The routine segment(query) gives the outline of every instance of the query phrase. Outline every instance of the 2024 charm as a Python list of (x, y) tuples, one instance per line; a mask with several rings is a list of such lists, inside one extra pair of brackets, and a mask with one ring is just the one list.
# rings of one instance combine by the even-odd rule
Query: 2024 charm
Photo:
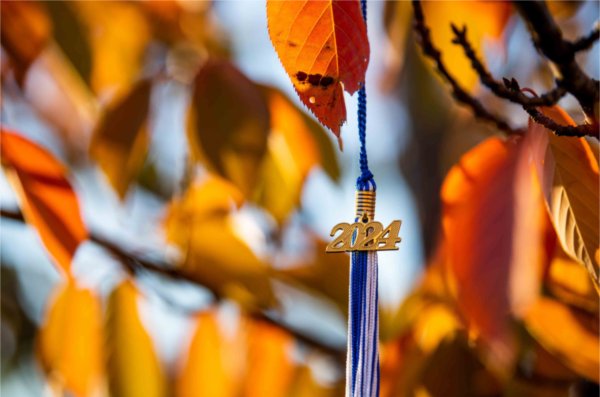
[[(346, 223), (339, 223), (332, 228), (330, 235), (332, 237), (337, 236), (326, 246), (326, 252), (331, 253), (341, 252), (364, 251), (398, 250), (397, 244), (402, 240), (399, 236), (401, 221), (397, 220), (392, 221), (388, 227), (384, 229), (381, 223), (370, 219), (365, 211), (359, 221), (352, 224)], [(339, 231), (341, 232), (336, 236)]]

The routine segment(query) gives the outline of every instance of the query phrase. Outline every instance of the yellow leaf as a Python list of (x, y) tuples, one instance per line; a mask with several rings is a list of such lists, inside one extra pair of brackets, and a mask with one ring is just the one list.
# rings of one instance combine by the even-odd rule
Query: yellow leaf
[(133, 3), (114, 1), (107, 2), (84, 1), (73, 3), (76, 11), (87, 28), (88, 36), (91, 42), (93, 58), (91, 85), (96, 93), (118, 92), (136, 80), (141, 70), (144, 53), (150, 37), (150, 29), (147, 22), (139, 8)]
[(546, 298), (540, 298), (527, 312), (524, 318), (526, 327), (545, 349), (559, 358), (561, 362), (582, 376), (597, 383), (600, 381), (600, 346), (598, 330), (598, 314), (590, 315), (571, 308), (554, 300)]
[(235, 193), (233, 198), (228, 190), (230, 185), (215, 180), (206, 183), (200, 187), (192, 187), (183, 198), (171, 204), (166, 221), (167, 239), (177, 245), (185, 256), (181, 264), (181, 270), (200, 283), (217, 292), (235, 299), (246, 306), (258, 306), (271, 307), (275, 301), (268, 277), (268, 268), (234, 232), (226, 211), (236, 202)]
[(189, 111), (188, 124), (188, 139), (192, 153), (197, 160), (204, 161), (210, 169), (233, 182), (246, 197), (250, 196), (259, 177), (264, 156), (266, 152), (269, 129), (269, 112), (266, 102), (259, 89), (230, 63), (223, 60), (209, 60), (202, 67), (195, 79), (192, 103)]
[(293, 209), (299, 205), (304, 182), (308, 174), (315, 166), (322, 165), (324, 170), (334, 179), (340, 174), (334, 151), (330, 141), (321, 127), (309, 118), (279, 91), (271, 87), (263, 86), (262, 90), (267, 100), (271, 117), (271, 130), (268, 140), (268, 150), (262, 170), (262, 177), (257, 187), (256, 202), (269, 211), (280, 224), (286, 220)]
[(14, 178), (10, 178), (20, 199), (24, 215), (28, 223), (35, 227), (44, 245), (54, 260), (59, 270), (69, 274), (72, 259), (80, 243), (87, 239), (87, 231), (81, 218), (77, 197), (66, 177), (66, 171), (63, 165), (54, 158), (49, 152), (30, 141), (12, 132), (2, 129), (0, 150), (2, 162), (10, 171)]
[(50, 305), (44, 322), (38, 334), (38, 354), (45, 371), (66, 390), (78, 397), (95, 396), (101, 384), (104, 359), (102, 349), (103, 342), (101, 305), (99, 299), (91, 291), (77, 287), (71, 279), (67, 284), (60, 286)]
[(112, 397), (163, 397), (167, 395), (167, 384), (151, 339), (140, 320), (138, 309), (139, 294), (134, 285), (131, 281), (125, 281), (112, 292), (107, 307), (107, 348), (109, 383)]
[(149, 145), (149, 138), (146, 126), (150, 103), (151, 81), (144, 79), (135, 84), (127, 94), (113, 101), (109, 106), (95, 129), (90, 147), (90, 153), (98, 163), (121, 199), (123, 199), (129, 186), (139, 173), (143, 165)]
[(431, 30), (432, 42), (442, 51), (442, 57), (446, 64), (449, 71), (461, 85), (468, 89), (474, 88), (478, 81), (478, 77), (471, 67), (470, 62), (465, 56), (462, 48), (452, 43), (454, 36), (449, 24), (453, 23), (460, 28), (465, 24), (468, 28), (468, 37), (474, 48), (479, 54), (483, 54), (484, 39), (498, 40), (512, 11), (512, 5), (507, 1), (424, 1), (423, 9), (427, 24)]
[[(599, 215), (600, 186), (598, 161), (589, 143), (583, 138), (558, 136), (536, 123), (530, 122), (528, 133), (530, 137), (532, 150), (536, 159), (538, 173), (549, 212), (559, 240), (565, 252), (585, 265), (596, 288), (600, 287), (600, 237), (598, 221)], [(545, 114), (559, 124), (574, 125), (573, 121), (560, 107), (542, 108)]]
[(557, 247), (557, 253), (553, 259), (547, 272), (546, 286), (552, 294), (564, 302), (570, 305), (587, 311), (592, 314), (599, 312), (599, 302), (597, 293), (586, 269), (578, 262), (569, 257), (560, 247)]
[(369, 57), (369, 47), (366, 30), (358, 0), (344, 1), (337, 0), (323, 1), (280, 1), (268, 0), (267, 5), (267, 15), (270, 38), (278, 55), (300, 98), (319, 120), (339, 137), (340, 127), (346, 120), (346, 112), (343, 94), (343, 88), (351, 94), (358, 90), (364, 81)]
[(291, 350), (294, 341), (290, 335), (272, 325), (258, 321), (248, 322), (248, 332), (247, 336), (248, 346), (248, 356), (247, 369), (243, 393), (243, 397), (284, 397), (288, 395), (288, 389), (292, 381), (295, 367), (291, 361)]
[(223, 397), (234, 396), (239, 386), (239, 375), (234, 364), (241, 352), (234, 350), (234, 343), (227, 341), (219, 327), (218, 319), (214, 310), (200, 314), (196, 319), (197, 324), (182, 371), (178, 375), (176, 387), (178, 397), (185, 397), (208, 396)]

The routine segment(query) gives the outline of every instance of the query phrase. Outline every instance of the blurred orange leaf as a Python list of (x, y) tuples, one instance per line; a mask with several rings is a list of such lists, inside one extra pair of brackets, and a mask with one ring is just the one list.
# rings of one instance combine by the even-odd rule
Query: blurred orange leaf
[(182, 397), (209, 396), (227, 397), (234, 396), (239, 386), (239, 374), (235, 372), (236, 367), (232, 363), (239, 359), (239, 351), (233, 351), (233, 343), (228, 343), (219, 327), (218, 319), (214, 310), (200, 314), (196, 319), (196, 329), (182, 370), (178, 377), (177, 384), (177, 396)]
[(247, 368), (243, 396), (248, 397), (261, 397), (265, 396), (276, 397), (284, 397), (288, 395), (288, 389), (293, 379), (294, 371), (294, 366), (291, 360), (291, 351), (294, 341), (291, 335), (269, 324), (258, 321), (248, 322), (248, 332), (247, 336), (248, 348)]
[(358, 0), (344, 1), (339, 0), (321, 1), (280, 1), (268, 0), (267, 5), (267, 13), (270, 38), (286, 71), (302, 101), (316, 116), (319, 120), (339, 137), (340, 127), (346, 120), (346, 111), (343, 96), (343, 89), (352, 94), (359, 89), (364, 80), (369, 58), (369, 47), (366, 30)]
[(558, 356), (561, 362), (579, 374), (597, 383), (600, 381), (600, 336), (598, 330), (598, 314), (592, 315), (577, 310), (557, 301), (546, 298), (541, 298), (531, 306), (524, 317), (526, 327), (537, 340), (551, 353)]
[(189, 114), (188, 137), (192, 154), (199, 160), (204, 160), (210, 168), (234, 183), (247, 198), (251, 194), (258, 179), (266, 149), (269, 130), (269, 111), (265, 100), (258, 88), (230, 63), (223, 60), (208, 60), (198, 73), (195, 81), (192, 103)]
[(104, 358), (102, 349), (103, 345), (101, 302), (90, 290), (78, 288), (71, 279), (67, 284), (60, 286), (49, 307), (45, 321), (38, 334), (38, 353), (44, 369), (66, 390), (78, 397), (92, 396), (98, 393), (103, 373)]
[(0, 151), (3, 165), (8, 168), (10, 179), (20, 199), (23, 212), (27, 222), (35, 227), (43, 243), (55, 262), (60, 271), (70, 274), (71, 262), (77, 248), (87, 237), (87, 231), (80, 214), (77, 197), (66, 177), (66, 169), (50, 153), (36, 144), (6, 129), (2, 129)]
[(507, 322), (511, 312), (521, 313), (536, 297), (541, 276), (543, 253), (542, 239), (544, 230), (542, 201), (539, 190), (535, 188), (533, 175), (527, 151), (522, 142), (504, 142), (497, 138), (489, 138), (464, 155), (456, 166), (450, 170), (442, 187), (443, 216), (442, 220), (449, 268), (456, 282), (458, 304), (470, 323), (489, 343), (497, 361), (501, 366), (509, 364), (514, 357), (513, 345)]
[(2, 15), (2, 23), (0, 29), (1, 44), (3, 49), (7, 52), (15, 66), (16, 79), (21, 83), (28, 68), (47, 45), (51, 35), (52, 25), (43, 8), (39, 3), (32, 1), (2, 1), (0, 4), (0, 12)]
[(423, 10), (428, 24), (431, 28), (432, 41), (441, 51), (450, 74), (454, 76), (459, 83), (467, 89), (471, 89), (478, 83), (478, 77), (471, 67), (470, 62), (465, 56), (462, 48), (452, 43), (454, 36), (450, 26), (452, 22), (460, 28), (465, 24), (468, 28), (468, 34), (471, 44), (478, 53), (483, 54), (484, 39), (498, 40), (512, 12), (512, 6), (510, 2), (500, 1), (423, 1)]
[(90, 147), (90, 153), (97, 161), (121, 199), (125, 197), (128, 187), (141, 170), (148, 150), (149, 140), (147, 129), (147, 124), (150, 102), (150, 97), (152, 85), (150, 80), (143, 79), (133, 86), (124, 96), (113, 101), (109, 106), (98, 123), (93, 135)]
[(119, 285), (112, 293), (108, 302), (106, 327), (109, 383), (112, 396), (119, 397), (163, 397), (167, 395), (167, 384), (158, 358), (155, 352), (152, 340), (141, 322), (138, 307), (139, 294), (132, 281), (127, 280)]
[[(596, 288), (600, 288), (600, 232), (597, 220), (600, 216), (598, 205), (600, 198), (600, 188), (598, 158), (592, 150), (597, 150), (583, 138), (578, 138), (558, 136), (538, 124), (531, 121), (529, 127), (530, 141), (547, 206), (559, 240), (565, 252), (585, 265)], [(543, 108), (543, 112), (559, 124), (574, 125), (573, 121), (559, 106)]]

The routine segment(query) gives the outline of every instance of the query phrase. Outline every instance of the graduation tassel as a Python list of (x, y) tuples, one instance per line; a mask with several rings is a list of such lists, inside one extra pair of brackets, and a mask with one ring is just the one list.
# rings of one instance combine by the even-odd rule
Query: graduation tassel
[[(395, 220), (384, 230), (381, 223), (374, 221), (376, 197), (376, 185), (373, 175), (369, 169), (366, 148), (366, 92), (364, 84), (358, 92), (358, 129), (360, 145), (360, 173), (356, 185), (356, 196), (355, 219), (353, 224), (340, 223), (333, 227), (331, 234), (334, 238), (326, 248), (326, 252), (351, 252), (349, 298), (348, 338), (346, 372), (346, 397), (378, 397), (380, 376), (378, 340), (379, 332), (378, 303), (378, 271), (377, 250), (397, 250), (397, 244), (402, 240), (398, 237), (401, 221)], [(362, 13), (366, 23), (366, 0), (361, 0)]]

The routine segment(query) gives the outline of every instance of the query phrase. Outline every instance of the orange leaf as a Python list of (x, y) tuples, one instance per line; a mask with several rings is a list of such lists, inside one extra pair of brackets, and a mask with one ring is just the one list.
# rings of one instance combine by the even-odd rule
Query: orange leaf
[(293, 364), (290, 360), (290, 350), (293, 345), (293, 338), (282, 330), (263, 322), (255, 321), (248, 323), (248, 365), (244, 393), (244, 397), (261, 397), (265, 396), (276, 397), (283, 397), (288, 395), (288, 387), (293, 380), (294, 368)]
[(215, 396), (224, 397), (236, 395), (238, 385), (236, 369), (234, 362), (240, 359), (239, 351), (234, 351), (234, 343), (228, 343), (219, 328), (218, 320), (214, 311), (199, 314), (197, 318), (197, 326), (182, 371), (179, 375), (177, 382), (177, 396), (182, 397), (205, 396)]
[(87, 232), (81, 217), (77, 197), (65, 175), (66, 169), (48, 152), (27, 139), (2, 128), (0, 153), (3, 165), (7, 166), (15, 177), (11, 179), (20, 198), (22, 207), (26, 220), (36, 228), (42, 241), (60, 270), (69, 273), (72, 259), (77, 248), (87, 237)]
[(2, 21), (0, 33), (2, 47), (9, 55), (12, 61), (15, 65), (17, 81), (22, 82), (27, 69), (42, 51), (46, 46), (50, 38), (52, 28), (51, 23), (39, 3), (31, 1), (2, 1), (0, 4), (0, 9), (2, 16)]
[(41, 328), (38, 335), (38, 353), (41, 362), (46, 372), (68, 391), (79, 397), (95, 395), (98, 391), (102, 374), (103, 360), (102, 347), (103, 343), (101, 318), (102, 317), (100, 300), (89, 290), (79, 288), (72, 281), (61, 287), (51, 304), (44, 323)]
[(573, 309), (552, 299), (540, 298), (527, 312), (524, 319), (527, 328), (543, 347), (553, 354), (559, 357), (561, 362), (579, 374), (595, 382), (600, 382), (600, 358), (599, 354), (600, 348), (598, 328), (598, 315), (593, 316)]
[[(567, 254), (585, 265), (596, 288), (600, 292), (600, 228), (596, 220), (600, 217), (598, 203), (600, 199), (600, 189), (598, 160), (594, 152), (595, 148), (584, 138), (558, 136), (531, 120), (528, 131), (528, 138), (534, 158), (547, 207), (559, 241)], [(559, 106), (540, 108), (546, 116), (563, 125), (574, 125), (573, 120)]]
[(521, 313), (536, 297), (540, 280), (544, 228), (543, 207), (539, 191), (535, 188), (531, 166), (522, 142), (504, 142), (497, 138), (489, 138), (462, 157), (459, 163), (451, 169), (442, 187), (443, 215), (443, 228), (447, 244), (448, 266), (456, 281), (456, 290), (459, 308), (465, 313), (470, 324), (487, 340), (499, 364), (508, 364), (513, 357), (511, 349), (512, 341), (507, 321), (511, 312)]
[(267, 5), (267, 13), (270, 38), (288, 75), (301, 99), (323, 124), (329, 128), (339, 137), (340, 127), (346, 120), (346, 111), (343, 96), (343, 88), (351, 94), (358, 90), (364, 81), (369, 58), (369, 47), (366, 30), (358, 1), (331, 0), (327, 1), (282, 1), (268, 0)]

